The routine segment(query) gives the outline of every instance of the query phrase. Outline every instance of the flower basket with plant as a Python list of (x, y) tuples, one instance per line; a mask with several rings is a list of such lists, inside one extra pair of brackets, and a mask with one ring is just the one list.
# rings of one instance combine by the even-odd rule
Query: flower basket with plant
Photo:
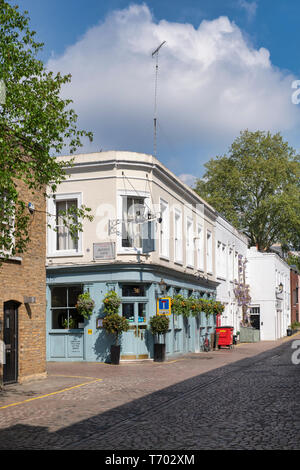
[(112, 290), (113, 291), (108, 292), (105, 297), (103, 301), (104, 305), (104, 313), (108, 315), (114, 314), (118, 314), (119, 308), (121, 304), (121, 300), (117, 293), (116, 292)]
[(182, 315), (186, 317), (190, 316), (191, 306), (191, 299), (187, 299), (182, 296), (182, 295), (179, 294), (172, 298), (171, 303), (171, 309), (173, 314), (178, 315)]
[(94, 300), (90, 298), (90, 294), (89, 292), (85, 292), (85, 293), (79, 295), (77, 301), (76, 306), (78, 313), (84, 317), (84, 318), (89, 319), (93, 311), (95, 304)]

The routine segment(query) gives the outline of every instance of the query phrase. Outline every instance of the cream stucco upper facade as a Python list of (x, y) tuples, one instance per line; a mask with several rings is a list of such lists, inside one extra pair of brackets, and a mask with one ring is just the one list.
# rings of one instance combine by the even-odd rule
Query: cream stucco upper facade
[[(74, 157), (73, 166), (67, 170), (67, 179), (60, 184), (54, 197), (49, 198), (48, 206), (49, 218), (48, 223), (53, 227), (48, 229), (47, 238), (47, 265), (58, 265), (108, 263), (152, 263), (211, 280), (216, 280), (215, 265), (215, 226), (217, 214), (213, 208), (203, 200), (152, 155), (122, 151), (108, 151), (96, 153), (57, 157), (58, 161), (67, 162)], [(78, 206), (83, 205), (90, 208), (94, 218), (92, 222), (84, 219), (83, 228), (76, 243), (70, 239), (67, 229), (63, 228), (58, 213), (74, 202)], [(139, 220), (144, 211), (154, 221), (156, 245), (155, 251), (143, 255), (140, 244), (142, 225), (131, 223), (132, 218)], [(109, 259), (94, 258), (94, 245), (111, 242), (115, 248), (115, 257)]]

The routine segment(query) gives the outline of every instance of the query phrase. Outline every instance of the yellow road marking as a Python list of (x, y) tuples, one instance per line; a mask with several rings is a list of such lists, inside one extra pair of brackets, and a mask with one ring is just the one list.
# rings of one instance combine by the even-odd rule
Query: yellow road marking
[(13, 403), (0, 407), (0, 409), (4, 409), (6, 408), (15, 406), (30, 402), (36, 400), (44, 398), (68, 391), (74, 389), (93, 383), (100, 381), (102, 381), (102, 379), (96, 379), (91, 381), (80, 384), (70, 387), (60, 390), (43, 395), (36, 397)]

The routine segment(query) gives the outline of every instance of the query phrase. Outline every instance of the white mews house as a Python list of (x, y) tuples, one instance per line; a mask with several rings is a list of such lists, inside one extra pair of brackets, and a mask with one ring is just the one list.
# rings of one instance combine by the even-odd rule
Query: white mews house
[(247, 265), (247, 276), (248, 282), (251, 286), (251, 298), (250, 315), (251, 323), (260, 329), (260, 340), (275, 340), (287, 335), (287, 329), (291, 321), (290, 294), (290, 268), (284, 260), (279, 255), (272, 253), (258, 252), (256, 247), (251, 247), (247, 253), (248, 264)]
[(248, 241), (247, 237), (238, 231), (224, 218), (219, 214), (216, 221), (215, 239), (216, 261), (216, 279), (219, 284), (217, 288), (217, 300), (225, 304), (225, 309), (220, 319), (221, 323), (220, 326), (234, 326), (234, 335), (239, 331), (242, 318), (242, 309), (235, 295), (234, 290), (240, 277), (244, 273), (239, 272), (240, 266), (244, 266), (247, 254)]

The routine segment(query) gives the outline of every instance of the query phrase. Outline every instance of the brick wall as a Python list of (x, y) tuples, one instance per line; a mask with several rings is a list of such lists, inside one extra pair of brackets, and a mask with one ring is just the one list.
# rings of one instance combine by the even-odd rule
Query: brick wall
[[(46, 339), (45, 335), (46, 321), (45, 317), (46, 307), (46, 282), (45, 267), (46, 245), (46, 207), (43, 195), (39, 194), (33, 195), (23, 184), (19, 183), (20, 192), (25, 203), (32, 202), (36, 210), (31, 216), (29, 233), (30, 241), (26, 253), (17, 255), (22, 260), (14, 260), (4, 261), (0, 267), (0, 319), (3, 326), (3, 316), (4, 302), (12, 300), (20, 303), (18, 310), (18, 377), (19, 383), (29, 379), (46, 376)], [(36, 303), (24, 305), (24, 296), (31, 296), (36, 298)], [(0, 373), (0, 380), (2, 383), (2, 367)], [(2, 339), (3, 327), (0, 334)]]

